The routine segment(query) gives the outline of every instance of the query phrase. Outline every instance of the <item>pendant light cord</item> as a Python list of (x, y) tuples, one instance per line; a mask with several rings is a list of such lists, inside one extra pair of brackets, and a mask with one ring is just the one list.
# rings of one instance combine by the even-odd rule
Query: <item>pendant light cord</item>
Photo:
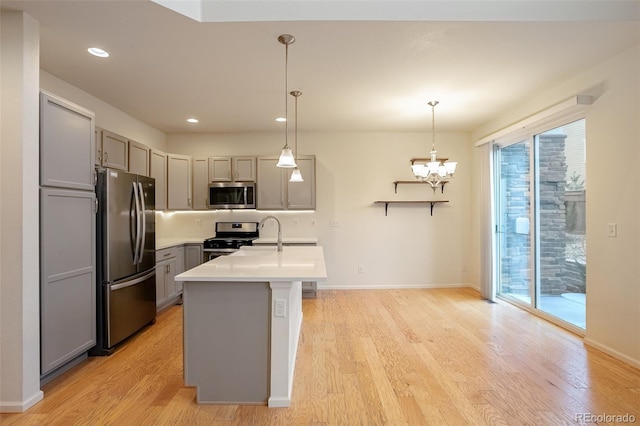
[(432, 108), (432, 150), (436, 151), (435, 150), (435, 106), (440, 102), (436, 101), (432, 101), (428, 103)]
[(288, 87), (288, 43), (285, 43), (285, 93), (284, 91), (285, 97), (285, 149), (289, 148), (288, 145)]
[(298, 146), (297, 142), (298, 134), (298, 98), (299, 97), (295, 96), (295, 130), (294, 151), (294, 158), (297, 165), (297, 158)]

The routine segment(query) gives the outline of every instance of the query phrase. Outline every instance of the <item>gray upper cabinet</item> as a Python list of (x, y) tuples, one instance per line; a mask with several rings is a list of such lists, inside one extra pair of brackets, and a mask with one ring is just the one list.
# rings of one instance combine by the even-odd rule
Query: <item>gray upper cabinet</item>
[(231, 157), (209, 157), (209, 182), (229, 182), (233, 180), (231, 165)]
[(95, 135), (94, 141), (95, 149), (94, 162), (95, 166), (101, 166), (102, 162), (102, 131), (104, 130), (96, 126), (95, 129), (94, 135)]
[(252, 182), (256, 180), (256, 157), (232, 157), (232, 170), (233, 180), (239, 182)]
[(208, 199), (208, 185), (209, 181), (208, 176), (209, 170), (207, 157), (193, 157), (193, 210), (202, 210), (208, 208), (207, 197)]
[(149, 166), (150, 158), (149, 154), (150, 150), (146, 145), (130, 140), (128, 142), (128, 152), (129, 172), (145, 176), (149, 176)]
[(256, 186), (257, 196), (257, 209), (266, 210), (281, 210), (285, 209), (285, 200), (286, 192), (284, 176), (284, 169), (276, 167), (278, 161), (278, 157), (259, 157), (257, 161), (257, 182)]
[(102, 166), (120, 170), (128, 171), (128, 141), (126, 138), (103, 129), (102, 134)]
[(191, 168), (192, 156), (173, 154), (167, 154), (167, 201), (168, 209), (175, 210), (188, 210), (192, 209), (192, 173)]
[(316, 206), (316, 180), (315, 182), (316, 171), (315, 162), (316, 164), (315, 156), (306, 156), (300, 155), (297, 159), (297, 164), (304, 180), (303, 182), (288, 182), (293, 169), (286, 169), (287, 193), (287, 209), (292, 210), (315, 210)]
[(209, 157), (209, 182), (229, 182), (233, 181), (240, 182), (252, 182), (256, 181), (256, 157), (246, 156), (238, 157)]
[(299, 155), (297, 161), (298, 166), (303, 176), (304, 182), (289, 182), (290, 175), (293, 169), (277, 168), (278, 157), (259, 157), (257, 165), (257, 208), (261, 210), (315, 210), (316, 206), (315, 179), (315, 156), (307, 155)]
[(156, 210), (163, 210), (167, 209), (167, 156), (164, 152), (153, 149), (151, 149), (149, 155), (150, 161), (149, 159), (150, 172), (149, 176), (155, 179), (156, 187), (155, 206)]
[(95, 135), (94, 113), (90, 111), (50, 94), (43, 92), (41, 96), (40, 173), (40, 184), (46, 186), (94, 191), (95, 173), (94, 167), (95, 149), (94, 139)]

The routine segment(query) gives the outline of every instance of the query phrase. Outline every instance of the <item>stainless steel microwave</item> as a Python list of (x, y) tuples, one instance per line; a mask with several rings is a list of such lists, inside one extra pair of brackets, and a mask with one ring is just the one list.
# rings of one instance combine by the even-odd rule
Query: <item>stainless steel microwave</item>
[(256, 186), (255, 182), (215, 182), (208, 185), (208, 207), (211, 209), (256, 209)]

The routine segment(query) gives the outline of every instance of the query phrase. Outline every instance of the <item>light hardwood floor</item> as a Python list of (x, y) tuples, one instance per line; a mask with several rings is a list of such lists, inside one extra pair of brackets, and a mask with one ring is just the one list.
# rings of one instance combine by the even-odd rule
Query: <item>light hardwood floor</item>
[(45, 399), (24, 414), (0, 415), (1, 425), (45, 424), (58, 425), (196, 425), (340, 424), (345, 425), (402, 425), (515, 424), (548, 425), (574, 424), (581, 413), (631, 415), (640, 423), (640, 371), (584, 345), (582, 339), (504, 302), (492, 304), (480, 299), (478, 293), (470, 289), (417, 289), (407, 290), (319, 291), (317, 300), (304, 299), (304, 320), (297, 361), (291, 408), (269, 408), (262, 406), (200, 406), (195, 404), (195, 389), (182, 386), (182, 322), (180, 306), (172, 307), (160, 314), (155, 325), (147, 328), (110, 357), (91, 358), (45, 386)]

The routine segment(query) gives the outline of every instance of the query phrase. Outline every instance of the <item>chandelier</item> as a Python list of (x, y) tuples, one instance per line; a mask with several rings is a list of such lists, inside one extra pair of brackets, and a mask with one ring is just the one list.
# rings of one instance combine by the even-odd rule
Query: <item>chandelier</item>
[(436, 101), (432, 101), (428, 103), (432, 109), (432, 148), (430, 152), (430, 157), (425, 164), (412, 164), (412, 170), (416, 178), (429, 184), (435, 193), (436, 189), (440, 187), (443, 193), (444, 187), (454, 175), (457, 163), (439, 159), (437, 157), (437, 152), (435, 148), (435, 106), (440, 102)]
[(288, 47), (295, 42), (294, 36), (287, 34), (283, 34), (278, 37), (279, 42), (285, 45), (285, 123), (285, 143), (280, 155), (279, 160), (276, 166), (283, 168), (294, 168), (297, 166), (295, 160), (292, 150), (288, 145), (288, 95)]

